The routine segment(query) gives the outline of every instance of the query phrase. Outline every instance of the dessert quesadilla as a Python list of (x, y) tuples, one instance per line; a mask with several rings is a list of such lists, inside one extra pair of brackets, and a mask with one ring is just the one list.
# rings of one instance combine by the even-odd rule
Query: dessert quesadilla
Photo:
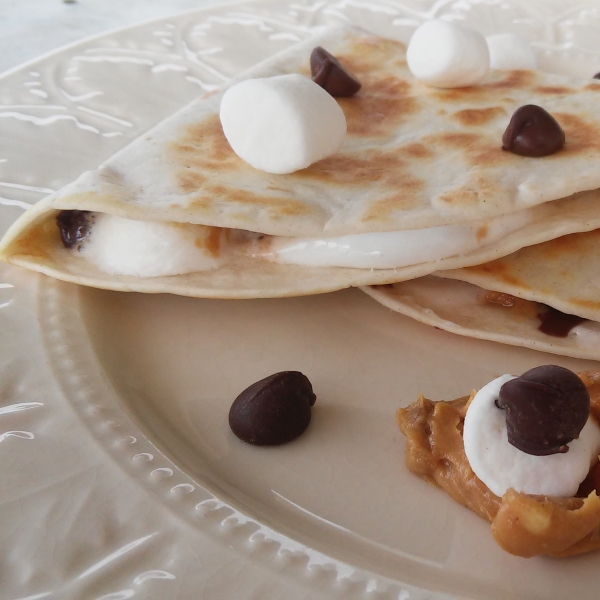
[[(281, 176), (253, 169), (233, 152), (223, 133), (218, 116), (223, 90), (198, 99), (109, 159), (105, 164), (38, 203), (15, 223), (0, 244), (1, 259), (71, 282), (115, 290), (174, 293), (202, 297), (238, 298), (314, 294), (356, 285), (381, 284), (423, 276), (440, 269), (453, 269), (489, 261), (529, 245), (570, 233), (600, 227), (600, 209), (594, 189), (600, 187), (600, 120), (595, 109), (600, 93), (600, 81), (579, 82), (531, 71), (492, 72), (479, 87), (437, 90), (416, 80), (407, 69), (404, 44), (351, 29), (328, 31), (255, 67), (239, 79), (266, 77), (294, 73), (310, 76), (309, 59), (312, 47), (324, 46), (361, 81), (362, 89), (354, 97), (337, 99), (347, 120), (347, 136), (339, 152), (299, 171)], [(542, 106), (557, 119), (567, 138), (563, 149), (549, 157), (531, 158), (502, 151), (502, 135), (514, 110), (531, 102)]]
[(561, 355), (600, 360), (600, 264), (597, 258), (600, 253), (600, 228), (589, 232), (569, 235), (522, 249), (510, 255), (485, 264), (457, 270), (440, 271), (424, 278), (381, 287), (362, 288), (370, 295), (387, 307), (438, 328), (462, 335), (530, 348)]

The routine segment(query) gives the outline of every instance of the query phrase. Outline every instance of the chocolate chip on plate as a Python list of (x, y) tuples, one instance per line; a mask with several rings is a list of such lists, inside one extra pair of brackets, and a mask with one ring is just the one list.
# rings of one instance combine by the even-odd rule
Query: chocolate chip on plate
[(565, 145), (565, 134), (556, 120), (544, 109), (535, 105), (524, 105), (517, 109), (511, 119), (502, 139), (502, 149), (519, 155), (531, 157), (541, 157), (556, 153)]
[(312, 80), (333, 96), (345, 97), (354, 95), (361, 88), (361, 84), (356, 77), (352, 74), (331, 54), (321, 47), (316, 47), (311, 54), (310, 61)]
[(568, 448), (567, 444), (578, 437), (590, 414), (590, 398), (587, 388), (579, 377), (570, 370), (554, 365), (544, 365), (530, 370), (519, 377), (507, 382), (502, 386), (496, 403), (499, 408), (506, 410), (506, 418), (508, 441), (519, 450), (532, 455), (540, 456), (566, 452)]
[(294, 371), (286, 371), (273, 374), (253, 384), (243, 391), (234, 401), (229, 412), (229, 425), (235, 435), (245, 442), (256, 445), (279, 445), (293, 440), (305, 431), (311, 421), (311, 408), (316, 400), (310, 381), (302, 373)]
[(90, 224), (90, 211), (72, 210), (63, 210), (57, 215), (56, 220), (60, 233), (63, 244), (66, 248), (70, 248), (82, 242), (89, 232)]

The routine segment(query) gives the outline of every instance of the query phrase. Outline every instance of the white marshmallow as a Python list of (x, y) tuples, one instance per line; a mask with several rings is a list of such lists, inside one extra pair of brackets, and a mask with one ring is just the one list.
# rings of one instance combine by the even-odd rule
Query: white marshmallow
[(600, 429), (591, 416), (577, 438), (570, 442), (568, 452), (544, 456), (534, 456), (521, 451), (508, 442), (505, 411), (496, 406), (495, 401), (499, 396), (500, 389), (504, 383), (515, 378), (510, 375), (503, 375), (481, 388), (470, 404), (466, 414), (463, 432), (464, 449), (468, 460), (473, 471), (493, 493), (501, 497), (510, 488), (523, 493), (565, 497), (574, 496), (580, 484), (588, 474), (591, 464), (597, 460), (600, 444)]
[(526, 41), (519, 36), (510, 33), (488, 36), (486, 39), (490, 56), (490, 68), (500, 70), (527, 69), (537, 69), (537, 60), (533, 51)]
[(271, 173), (283, 174), (293, 172), (307, 167), (313, 163), (337, 152), (342, 145), (346, 132), (346, 121), (344, 113), (334, 98), (312, 80), (296, 74), (247, 80), (230, 87), (223, 96), (220, 109), (220, 117), (225, 135), (235, 153), (255, 168)]
[[(253, 254), (275, 262), (313, 267), (343, 267), (381, 269), (399, 268), (430, 261), (435, 261), (452, 256), (462, 255), (497, 241), (533, 221), (531, 209), (489, 219), (466, 224), (451, 225), (412, 230), (355, 234), (335, 237), (289, 238), (277, 236), (256, 242)], [(486, 230), (486, 235), (482, 237), (481, 230)]]
[[(103, 271), (111, 274), (141, 277), (151, 277), (175, 275), (212, 269), (220, 265), (221, 259), (219, 249), (221, 232), (211, 227), (200, 225), (153, 222), (132, 220), (102, 213), (94, 213), (93, 221), (88, 235), (81, 249), (81, 254)], [(219, 236), (218, 240), (213, 239), (215, 235)]]
[(449, 22), (438, 20), (432, 20), (426, 22), (415, 31), (410, 41), (407, 52), (407, 60), (409, 68), (415, 77), (433, 86), (443, 88), (452, 88), (476, 85), (484, 79), (489, 69), (489, 52), (485, 38), (477, 31)]

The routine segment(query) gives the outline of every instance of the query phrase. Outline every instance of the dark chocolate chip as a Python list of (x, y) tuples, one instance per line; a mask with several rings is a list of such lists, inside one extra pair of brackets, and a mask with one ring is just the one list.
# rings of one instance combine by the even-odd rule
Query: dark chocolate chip
[(82, 242), (89, 233), (90, 223), (90, 212), (78, 210), (63, 210), (57, 215), (56, 220), (60, 233), (63, 244), (66, 248), (70, 248)]
[(538, 312), (537, 316), (540, 320), (540, 324), (537, 329), (547, 335), (555, 337), (567, 337), (569, 333), (573, 328), (587, 320), (576, 315), (561, 312), (548, 306), (545, 309)]
[(547, 156), (560, 150), (565, 145), (565, 134), (556, 120), (544, 109), (535, 105), (526, 105), (517, 109), (513, 115), (502, 139), (502, 149), (522, 156), (535, 157)]
[(275, 373), (255, 383), (243, 391), (232, 404), (229, 414), (229, 424), (234, 434), (243, 441), (256, 445), (279, 445), (293, 440), (305, 431), (311, 421), (311, 408), (316, 400), (310, 381), (302, 373), (293, 371)]
[(334, 56), (321, 47), (317, 47), (311, 52), (310, 63), (312, 76), (312, 80), (333, 96), (347, 97), (353, 95), (359, 91), (361, 84), (354, 75), (349, 72)]
[(545, 365), (527, 371), (522, 376), (507, 382), (501, 387), (497, 404), (499, 408), (506, 410), (506, 419), (508, 440), (512, 445), (526, 453), (539, 456), (559, 453), (568, 451), (567, 444), (578, 437), (590, 414), (590, 398), (587, 388), (579, 377), (570, 370), (554, 365)]

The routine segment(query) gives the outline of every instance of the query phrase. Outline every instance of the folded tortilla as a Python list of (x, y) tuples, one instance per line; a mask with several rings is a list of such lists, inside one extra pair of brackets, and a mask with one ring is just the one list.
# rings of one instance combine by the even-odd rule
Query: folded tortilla
[[(510, 255), (491, 262), (463, 269), (442, 271), (424, 278), (381, 287), (368, 287), (363, 290), (386, 306), (429, 325), (460, 335), (530, 348), (564, 356), (600, 360), (600, 263), (597, 258), (600, 254), (600, 228), (589, 232), (569, 235), (540, 244), (524, 248)], [(569, 315), (582, 318), (573, 320)]]
[[(252, 168), (233, 153), (221, 130), (217, 112), (224, 89), (198, 99), (132, 143), (103, 164), (37, 204), (15, 223), (0, 243), (0, 259), (76, 283), (115, 290), (173, 293), (206, 297), (237, 298), (314, 294), (356, 285), (379, 284), (419, 277), (440, 269), (453, 269), (489, 261), (528, 245), (569, 233), (600, 227), (600, 207), (595, 192), (580, 193), (600, 187), (600, 118), (596, 110), (600, 81), (575, 82), (563, 77), (530, 71), (492, 72), (480, 87), (442, 90), (419, 83), (407, 69), (404, 45), (351, 28), (330, 31), (298, 45), (246, 72), (240, 79), (278, 75), (293, 72), (308, 75), (311, 49), (320, 44), (338, 57), (364, 84), (356, 97), (338, 99), (348, 122), (348, 135), (340, 152), (296, 173), (275, 176)], [(366, 269), (293, 266), (235, 253), (216, 269), (166, 277), (142, 278), (105, 274), (76, 252), (62, 247), (54, 219), (61, 210), (87, 210), (140, 220), (199, 224), (231, 230), (244, 230), (275, 236), (328, 236), (406, 230), (477, 221), (530, 210), (531, 222), (502, 239), (466, 254), (395, 269)], [(565, 149), (543, 158), (521, 157), (501, 150), (501, 138), (511, 116), (520, 105), (533, 103), (545, 107), (559, 122), (567, 134)]]

